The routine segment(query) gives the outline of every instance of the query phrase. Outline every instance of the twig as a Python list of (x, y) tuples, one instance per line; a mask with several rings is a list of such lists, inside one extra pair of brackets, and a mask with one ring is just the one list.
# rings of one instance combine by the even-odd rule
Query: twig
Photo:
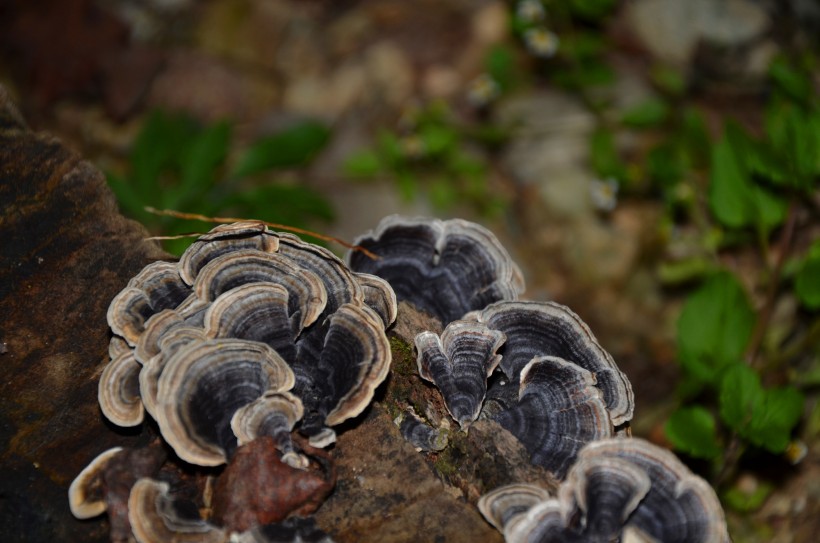
[[(160, 210), (146, 205), (145, 211), (156, 215), (165, 216), (169, 216), (182, 219), (195, 220), (206, 222), (223, 224), (237, 222), (254, 222), (263, 224), (269, 227), (305, 235), (326, 241), (333, 242), (343, 246), (349, 249), (361, 252), (368, 257), (376, 261), (381, 257), (361, 246), (355, 245), (338, 238), (317, 233), (309, 230), (282, 224), (253, 219), (236, 218), (226, 217), (209, 217), (201, 214), (181, 212), (174, 210)], [(200, 234), (183, 234), (176, 236), (157, 236), (148, 239), (178, 239), (186, 237), (193, 237)]]
[[(789, 206), (785, 225), (782, 232), (777, 259), (770, 275), (766, 296), (755, 326), (744, 358), (750, 366), (754, 366), (755, 360), (758, 354), (776, 303), (776, 298), (782, 270), (788, 254), (789, 254), (796, 223), (797, 215), (795, 204), (793, 200)], [(766, 254), (763, 259), (768, 259)]]

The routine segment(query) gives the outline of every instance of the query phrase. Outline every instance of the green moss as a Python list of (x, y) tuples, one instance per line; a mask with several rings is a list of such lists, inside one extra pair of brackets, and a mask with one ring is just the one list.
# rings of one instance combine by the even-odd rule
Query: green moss
[(393, 356), (391, 371), (400, 375), (405, 376), (413, 375), (415, 372), (415, 358), (412, 346), (395, 336), (389, 338), (390, 343)]

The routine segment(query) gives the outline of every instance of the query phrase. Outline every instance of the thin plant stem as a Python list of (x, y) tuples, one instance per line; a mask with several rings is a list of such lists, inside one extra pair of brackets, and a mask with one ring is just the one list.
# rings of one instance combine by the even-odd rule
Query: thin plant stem
[[(292, 226), (253, 219), (225, 217), (209, 217), (201, 214), (181, 212), (174, 210), (161, 210), (146, 205), (145, 211), (160, 216), (168, 216), (182, 219), (195, 220), (206, 222), (222, 224), (237, 222), (251, 222), (260, 223), (269, 227), (305, 235), (326, 241), (333, 242), (343, 246), (349, 249), (361, 252), (373, 260), (378, 260), (380, 257), (367, 249), (358, 245), (355, 245), (338, 238), (321, 234), (308, 230)], [(197, 234), (185, 234), (180, 236), (158, 236), (149, 239), (177, 239), (183, 237), (191, 237)]]
[[(750, 366), (754, 366), (758, 354), (777, 300), (777, 293), (784, 264), (790, 251), (797, 218), (796, 204), (792, 201), (789, 206), (785, 225), (782, 231), (777, 258), (769, 276), (767, 291), (762, 308), (759, 313), (745, 356), (745, 360)], [(768, 255), (764, 253), (764, 260), (768, 263)]]

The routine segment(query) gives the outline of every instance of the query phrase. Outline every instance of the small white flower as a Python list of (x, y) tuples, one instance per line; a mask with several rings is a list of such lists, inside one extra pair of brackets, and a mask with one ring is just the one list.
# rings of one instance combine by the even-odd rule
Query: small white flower
[(557, 51), (559, 44), (559, 39), (556, 34), (543, 28), (539, 27), (530, 29), (525, 32), (523, 38), (526, 45), (530, 52), (539, 57), (548, 58), (553, 56)]
[(539, 0), (523, 0), (517, 4), (516, 11), (516, 15), (522, 20), (526, 22), (534, 22), (543, 20), (545, 16), (545, 12), (543, 6)]
[(619, 187), (618, 181), (613, 178), (609, 178), (604, 180), (593, 180), (590, 184), (590, 194), (593, 205), (598, 210), (608, 212), (614, 210), (617, 204), (617, 195)]
[(483, 73), (471, 82), (470, 82), (467, 93), (467, 98), (470, 103), (477, 107), (486, 105), (499, 96), (500, 92), (500, 86), (488, 73)]

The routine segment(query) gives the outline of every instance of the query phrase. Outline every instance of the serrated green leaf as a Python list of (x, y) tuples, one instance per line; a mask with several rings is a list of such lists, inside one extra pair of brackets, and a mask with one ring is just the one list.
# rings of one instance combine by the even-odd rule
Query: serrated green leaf
[(727, 272), (720, 272), (711, 277), (695, 292), (686, 300), (677, 323), (677, 337), (680, 360), (686, 370), (705, 383), (717, 384), (718, 372), (727, 365), (741, 358), (750, 336), (755, 322), (755, 314), (741, 285), (733, 275)]
[(816, 309), (820, 308), (820, 241), (815, 241), (811, 247), (807, 255), (795, 277), (795, 293), (802, 304), (811, 309)]
[(317, 122), (307, 121), (274, 135), (263, 138), (254, 143), (245, 153), (239, 161), (232, 174), (234, 178), (243, 177), (271, 169), (295, 167), (303, 165), (309, 161), (314, 155), (326, 145), (330, 138), (330, 131), (325, 125)]
[(625, 112), (620, 121), (625, 125), (640, 128), (659, 125), (667, 119), (669, 114), (669, 106), (665, 101), (659, 98), (650, 98)]
[(792, 386), (765, 390), (762, 406), (755, 413), (748, 430), (748, 438), (754, 443), (774, 453), (782, 453), (789, 444), (791, 437), (791, 432), (802, 416), (804, 401), (803, 395)]
[(783, 199), (752, 183), (745, 158), (748, 154), (756, 152), (754, 144), (736, 125), (729, 125), (725, 134), (713, 147), (711, 161), (712, 166), (709, 190), (709, 200), (710, 208), (720, 222), (727, 226), (736, 228), (755, 225), (767, 230), (780, 224), (785, 217), (786, 203)]
[(664, 429), (667, 437), (676, 449), (698, 458), (712, 459), (718, 456), (721, 451), (716, 438), (716, 425), (713, 415), (706, 409), (700, 406), (693, 406), (679, 409), (672, 414), (666, 423)]
[(760, 410), (764, 400), (764, 393), (758, 374), (743, 363), (735, 363), (726, 369), (721, 380), (719, 399), (721, 418), (729, 427), (743, 435), (745, 435), (753, 419)]

